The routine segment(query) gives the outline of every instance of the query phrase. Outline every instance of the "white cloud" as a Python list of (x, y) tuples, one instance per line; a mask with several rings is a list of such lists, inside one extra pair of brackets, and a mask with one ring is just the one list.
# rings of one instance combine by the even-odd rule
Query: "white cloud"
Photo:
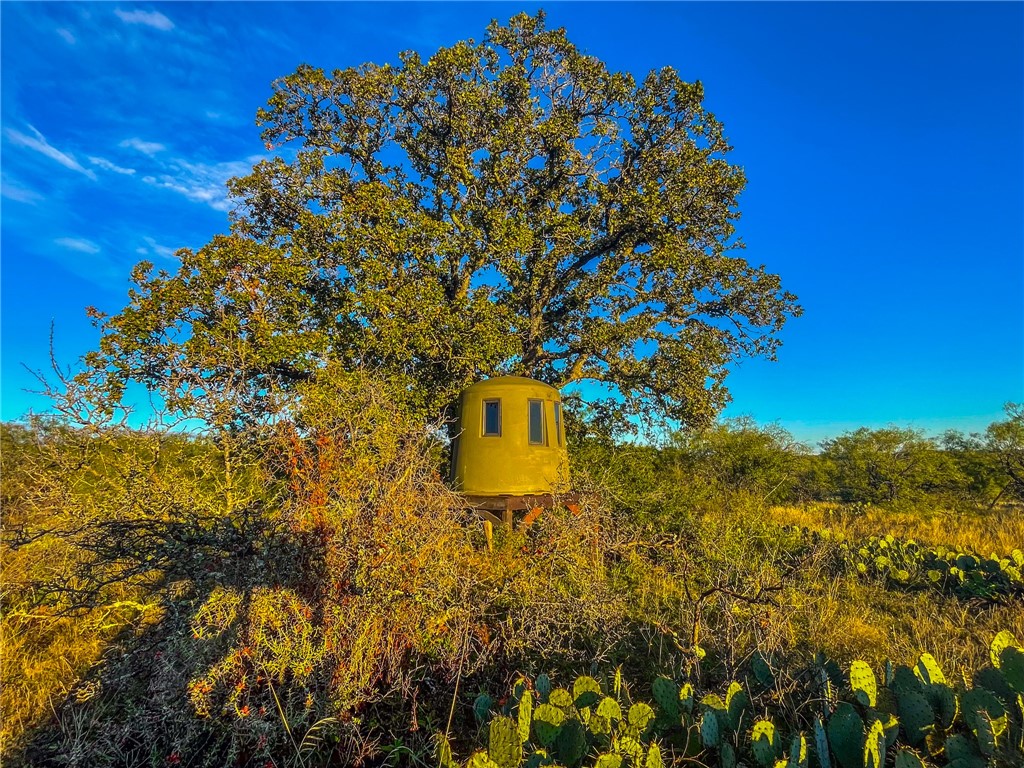
[(30, 124), (28, 128), (33, 135), (29, 136), (13, 129), (8, 128), (4, 130), (8, 137), (14, 144), (28, 148), (50, 158), (65, 167), (83, 174), (96, 181), (96, 175), (94, 171), (85, 168), (72, 156), (61, 151), (50, 145), (43, 135)]
[(100, 247), (91, 241), (83, 238), (57, 238), (54, 242), (64, 248), (70, 250), (88, 254), (94, 254), (99, 253)]
[(144, 248), (137, 249), (137, 252), (143, 252), (141, 253), (151, 252), (159, 256), (166, 258), (173, 258), (175, 254), (175, 249), (157, 243), (154, 238), (147, 236), (143, 238), (148, 246), (148, 251)]
[(130, 24), (140, 24), (154, 28), (163, 31), (167, 31), (174, 28), (173, 22), (161, 13), (154, 11), (132, 10), (134, 11), (123, 11), (117, 8), (114, 13), (124, 22)]
[(136, 173), (135, 168), (127, 168), (119, 166), (104, 158), (91, 156), (87, 159), (93, 164), (103, 169), (104, 170), (124, 175), (132, 175)]
[(76, 38), (68, 29), (64, 28), (58, 28), (54, 31), (61, 37), (69, 44), (74, 45), (76, 42)]
[(121, 147), (134, 149), (151, 157), (165, 149), (165, 145), (155, 142), (150, 142), (144, 141), (136, 137), (124, 140), (120, 144)]
[(34, 191), (11, 181), (7, 179), (3, 179), (0, 183), (0, 195), (11, 200), (28, 204), (33, 205), (42, 200), (42, 196)]
[(169, 172), (156, 176), (152, 175), (144, 177), (143, 181), (154, 186), (175, 192), (194, 202), (203, 203), (218, 211), (228, 211), (231, 207), (227, 194), (226, 183), (228, 179), (251, 172), (253, 163), (261, 159), (257, 157), (241, 161), (224, 162), (211, 165), (200, 163), (192, 163), (178, 158), (168, 165)]

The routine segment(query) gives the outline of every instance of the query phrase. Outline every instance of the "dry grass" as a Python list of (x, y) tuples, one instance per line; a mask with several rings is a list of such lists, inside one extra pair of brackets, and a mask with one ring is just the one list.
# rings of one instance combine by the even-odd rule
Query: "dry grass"
[(781, 506), (771, 508), (768, 513), (772, 520), (780, 524), (807, 527), (813, 530), (829, 529), (850, 539), (889, 534), (899, 538), (912, 538), (929, 545), (944, 545), (964, 549), (971, 549), (987, 555), (993, 552), (1003, 556), (1016, 548), (1024, 548), (1024, 511), (1014, 507), (1002, 507), (991, 511), (980, 509), (969, 512), (941, 509), (895, 512), (879, 507), (866, 506), (857, 508), (827, 503), (814, 503), (803, 506)]

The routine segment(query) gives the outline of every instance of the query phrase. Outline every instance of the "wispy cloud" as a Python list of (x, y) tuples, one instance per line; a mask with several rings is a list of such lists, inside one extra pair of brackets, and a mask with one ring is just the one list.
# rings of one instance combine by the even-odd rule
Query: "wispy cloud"
[(165, 150), (165, 145), (155, 142), (150, 142), (142, 140), (136, 137), (123, 140), (119, 145), (123, 148), (130, 148), (142, 153), (151, 157)]
[(14, 201), (34, 205), (43, 199), (42, 195), (9, 179), (5, 178), (0, 181), (0, 195)]
[(144, 256), (152, 254), (166, 258), (173, 258), (176, 252), (174, 248), (162, 245), (156, 242), (154, 238), (147, 236), (143, 238), (148, 247), (140, 247), (136, 249), (136, 253)]
[(154, 186), (175, 192), (194, 202), (204, 203), (219, 211), (228, 211), (231, 207), (225, 183), (230, 179), (250, 172), (253, 164), (262, 158), (257, 156), (241, 161), (224, 162), (215, 164), (194, 163), (180, 159), (173, 160), (168, 166), (168, 172), (144, 177), (143, 181)]
[(63, 152), (49, 144), (45, 137), (37, 130), (29, 124), (28, 129), (33, 135), (30, 136), (10, 128), (5, 129), (5, 133), (15, 145), (22, 146), (37, 152), (57, 162), (67, 168), (83, 174), (89, 178), (95, 180), (96, 176), (95, 172), (82, 166), (73, 156)]
[(101, 250), (99, 246), (92, 241), (82, 238), (70, 238), (66, 237), (55, 239), (55, 243), (63, 248), (70, 250), (88, 254), (96, 254)]
[(56, 28), (56, 33), (69, 44), (73, 45), (77, 42), (75, 37), (72, 32), (65, 28)]
[(134, 175), (137, 169), (119, 166), (104, 158), (91, 156), (87, 159), (94, 165), (104, 170), (115, 173), (125, 175)]
[(141, 10), (123, 11), (117, 8), (114, 13), (124, 22), (130, 24), (139, 24), (147, 26), (163, 31), (167, 31), (174, 28), (173, 22), (163, 14), (156, 11), (145, 11)]

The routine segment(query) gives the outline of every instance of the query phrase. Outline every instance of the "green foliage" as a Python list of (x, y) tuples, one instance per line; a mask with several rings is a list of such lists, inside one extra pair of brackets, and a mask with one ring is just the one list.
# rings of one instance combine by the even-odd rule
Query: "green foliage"
[(160, 391), (174, 408), (201, 410), (205, 392), (231, 393), (232, 415), (245, 420), (280, 407), (273, 400), (333, 361), (406, 378), (410, 404), (436, 415), (470, 380), (502, 370), (554, 382), (596, 381), (620, 394), (599, 407), (645, 418), (655, 414), (693, 424), (708, 424), (726, 401), (726, 366), (742, 356), (774, 355), (782, 325), (801, 310), (776, 276), (737, 255), (734, 227), (744, 171), (728, 161), (729, 146), (721, 123), (703, 107), (704, 86), (684, 81), (671, 67), (652, 71), (639, 80), (578, 51), (562, 29), (548, 29), (542, 13), (490, 24), (481, 42), (459, 42), (426, 58), (406, 51), (397, 62), (328, 72), (306, 65), (275, 82), (273, 96), (257, 116), (267, 146), (291, 145), (294, 151), (261, 162), (230, 185), (237, 205), (230, 232), (196, 251), (181, 249), (175, 275), (138, 265), (128, 307), (101, 320), (103, 344), (89, 362), (106, 388), (117, 395), (131, 379)]
[(823, 442), (823, 458), (829, 468), (831, 483), (843, 501), (893, 505), (918, 503), (928, 494), (962, 482), (951, 457), (938, 449), (934, 441), (926, 439), (917, 430), (892, 428), (873, 430), (863, 428)]
[[(543, 746), (551, 743), (558, 726), (575, 724), (572, 737), (558, 736), (563, 745), (559, 758), (567, 765), (602, 766), (609, 765), (662, 766), (665, 744), (683, 751), (695, 734), (699, 740), (697, 756), (704, 765), (736, 766), (740, 760), (770, 768), (831, 768), (833, 757), (841, 768), (881, 768), (893, 764), (901, 768), (918, 768), (924, 764), (917, 750), (922, 750), (932, 765), (960, 768), (971, 765), (1009, 767), (1024, 758), (1024, 710), (1010, 711), (992, 690), (977, 685), (954, 690), (940, 681), (941, 674), (929, 653), (922, 653), (916, 668), (889, 664), (891, 672), (879, 682), (865, 663), (853, 661), (848, 679), (848, 700), (839, 701), (826, 718), (815, 716), (813, 726), (813, 752), (809, 747), (799, 710), (815, 704), (813, 691), (794, 691), (794, 700), (782, 708), (767, 695), (752, 705), (756, 710), (766, 706), (775, 716), (754, 721), (745, 735), (731, 726), (728, 711), (720, 696), (710, 692), (701, 697), (701, 715), (695, 720), (683, 713), (679, 718), (655, 718), (651, 706), (634, 700), (624, 721), (612, 716), (612, 703), (618, 712), (619, 700), (606, 695), (600, 707), (611, 730), (584, 730), (582, 722), (600, 716), (567, 702), (564, 709), (542, 704), (535, 712), (534, 732)], [(929, 691), (940, 686), (962, 706), (963, 719), (944, 718), (929, 702)], [(994, 642), (1003, 661), (1021, 650), (1002, 632)], [(664, 700), (666, 691), (680, 686), (661, 676), (654, 687)], [(732, 683), (726, 698), (731, 701), (740, 694), (739, 685)], [(984, 668), (998, 673), (997, 666)]]

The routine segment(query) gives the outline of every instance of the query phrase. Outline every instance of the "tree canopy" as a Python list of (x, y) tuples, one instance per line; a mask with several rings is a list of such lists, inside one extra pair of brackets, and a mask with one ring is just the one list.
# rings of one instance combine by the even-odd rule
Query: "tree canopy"
[(87, 358), (93, 372), (115, 396), (132, 379), (161, 392), (173, 407), (190, 408), (220, 391), (241, 415), (272, 410), (277, 396), (333, 361), (404, 377), (413, 405), (432, 415), (443, 414), (457, 392), (471, 380), (503, 372), (531, 376), (558, 386), (594, 381), (616, 415), (666, 418), (690, 425), (707, 425), (727, 401), (726, 367), (746, 355), (774, 356), (784, 321), (800, 312), (795, 296), (783, 290), (778, 276), (745, 260), (734, 228), (745, 173), (727, 159), (730, 148), (721, 123), (703, 106), (703, 88), (665, 67), (637, 80), (576, 49), (562, 29), (547, 29), (541, 13), (490, 24), (482, 42), (462, 41), (423, 60), (414, 52), (401, 53), (397, 65), (367, 64), (330, 73), (305, 65), (274, 83), (272, 98), (257, 115), (269, 151), (280, 152), (230, 183), (235, 203), (230, 230), (196, 251), (180, 250), (180, 268), (171, 275), (143, 262), (135, 270), (129, 304), (115, 316), (96, 316), (102, 328), (101, 348)]

